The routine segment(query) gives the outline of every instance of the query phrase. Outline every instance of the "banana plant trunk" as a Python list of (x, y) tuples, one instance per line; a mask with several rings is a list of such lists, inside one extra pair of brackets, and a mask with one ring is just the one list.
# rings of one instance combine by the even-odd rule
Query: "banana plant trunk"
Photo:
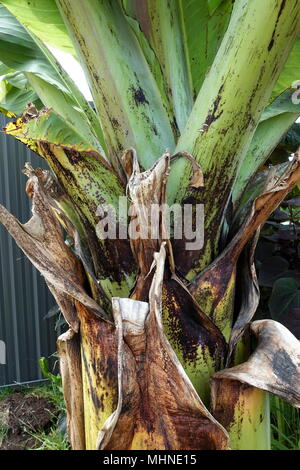
[[(300, 180), (300, 152), (284, 165), (256, 174), (278, 142), (300, 114), (300, 104), (293, 101), (293, 90), (286, 82), (292, 67), (284, 64), (299, 51), (300, 7), (299, 0), (225, 0), (211, 1), (105, 0), (59, 0), (47, 2), (56, 36), (47, 34), (45, 11), (24, 0), (25, 13), (10, 0), (0, 2), (0, 59), (5, 81), (0, 110), (17, 118), (6, 125), (5, 133), (21, 141), (48, 163), (49, 171), (34, 169), (26, 163), (27, 193), (32, 202), (32, 218), (23, 224), (0, 205), (0, 219), (29, 259), (43, 275), (69, 327), (57, 340), (71, 449), (81, 450), (185, 450), (270, 449), (270, 420), (268, 393), (274, 393), (299, 408), (300, 404), (300, 344), (286, 328), (272, 320), (251, 321), (259, 303), (259, 292), (254, 263), (254, 253), (261, 226)], [(92, 91), (95, 110), (89, 104), (47, 47), (60, 43), (80, 61)], [(26, 101), (29, 92), (32, 102), (20, 113), (20, 96)], [(280, 94), (272, 95), (281, 82), (285, 84)], [(251, 338), (256, 337), (257, 347), (253, 350)]]

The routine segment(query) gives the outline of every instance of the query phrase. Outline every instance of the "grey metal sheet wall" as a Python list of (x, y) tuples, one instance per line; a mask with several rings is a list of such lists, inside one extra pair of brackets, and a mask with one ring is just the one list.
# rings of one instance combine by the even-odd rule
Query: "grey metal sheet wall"
[[(21, 383), (40, 379), (41, 375), (37, 361), (42, 355), (47, 357), (55, 352), (56, 332), (54, 327), (55, 319), (46, 320), (43, 318), (55, 302), (38, 271), (30, 263), (0, 223), (0, 341), (4, 341), (6, 345), (6, 364), (0, 364), (0, 386), (17, 382)], [(0, 132), (0, 202), (22, 222), (27, 221), (30, 216), (30, 203), (25, 191), (26, 178), (21, 172), (25, 162), (30, 160), (34, 167), (46, 167), (42, 160), (31, 152), (22, 144)], [(2, 115), (0, 121), (1, 131), (5, 124), (6, 120)]]

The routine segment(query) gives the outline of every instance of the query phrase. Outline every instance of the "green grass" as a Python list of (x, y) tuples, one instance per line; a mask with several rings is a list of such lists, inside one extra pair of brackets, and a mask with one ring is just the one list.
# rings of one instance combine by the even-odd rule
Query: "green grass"
[(273, 450), (300, 450), (300, 410), (293, 407), (279, 398), (271, 395), (271, 423), (272, 440), (271, 442)]
[(50, 382), (44, 385), (34, 389), (29, 392), (30, 396), (42, 397), (52, 401), (59, 412), (59, 417), (54, 426), (52, 426), (50, 430), (46, 431), (36, 432), (26, 431), (40, 444), (33, 450), (69, 450), (70, 448), (67, 437), (66, 432), (61, 425), (66, 412), (61, 380), (61, 376), (55, 376), (49, 373), (48, 377)]
[(15, 392), (15, 391), (16, 390), (11, 387), (1, 387), (0, 390), (0, 401), (4, 400), (7, 397), (11, 394)]
[[(57, 376), (47, 372), (47, 377), (49, 381), (38, 386), (34, 387), (30, 387), (26, 386), (22, 387), (6, 387), (0, 388), (0, 402), (10, 395), (17, 392), (20, 393), (41, 398), (45, 398), (53, 402), (58, 412), (58, 417), (50, 430), (44, 430), (40, 432), (34, 432), (27, 427), (26, 432), (35, 439), (37, 443), (37, 447), (34, 447), (34, 450), (69, 450), (69, 445), (66, 434), (65, 417), (65, 405), (63, 395), (61, 380), (60, 376)], [(8, 429), (4, 426), (0, 426), (0, 444), (7, 437)]]
[(40, 446), (34, 449), (35, 450), (70, 450), (69, 444), (67, 440), (61, 433), (56, 430), (58, 429), (52, 429), (47, 435), (45, 432), (38, 434), (34, 434), (33, 436), (36, 440), (40, 442), (41, 444)]
[[(8, 432), (8, 428), (5, 424), (0, 422), (0, 445), (1, 445), (3, 441), (7, 436)], [(3, 387), (1, 388), (0, 389), (0, 401), (4, 400), (7, 397), (13, 392), (10, 387)]]
[(8, 427), (3, 424), (0, 424), (0, 446), (2, 442), (6, 437), (8, 433)]
[(43, 431), (38, 433), (34, 433), (27, 431), (37, 442), (37, 447), (31, 450), (69, 450), (70, 448), (68, 441), (64, 433), (62, 433), (55, 425), (47, 432)]

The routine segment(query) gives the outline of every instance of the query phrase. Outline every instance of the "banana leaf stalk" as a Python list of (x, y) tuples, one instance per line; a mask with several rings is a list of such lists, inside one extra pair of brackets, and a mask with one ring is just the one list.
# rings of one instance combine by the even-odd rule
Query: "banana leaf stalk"
[[(262, 166), (300, 113), (300, 104), (294, 100), (293, 84), (299, 73), (300, 3), (296, 0), (217, 0), (169, 0), (119, 0), (0, 1), (0, 111), (14, 118), (3, 131), (30, 148), (48, 163), (49, 170), (34, 169), (26, 163), (26, 192), (32, 203), (32, 218), (23, 224), (0, 205), (0, 220), (44, 278), (67, 322), (69, 330), (57, 339), (70, 442), (73, 449), (123, 450), (266, 449), (270, 448), (270, 422), (268, 392), (277, 395), (296, 407), (300, 406), (299, 341), (283, 326), (272, 320), (252, 321), (260, 298), (254, 263), (254, 252), (260, 227), (291, 190), (300, 183), (299, 151), (292, 161), (260, 172)], [(57, 62), (48, 46), (67, 51), (79, 60), (87, 76), (95, 106), (93, 110), (70, 77)], [(169, 228), (167, 208), (175, 202), (181, 213), (190, 204), (192, 229), (196, 225), (199, 205), (204, 204), (204, 222), (191, 236), (184, 231), (180, 240), (175, 237), (176, 229), (185, 227), (177, 212)], [(203, 248), (189, 249), (201, 231), (205, 232)], [(153, 204), (161, 209), (155, 219), (150, 216)], [(114, 222), (114, 235), (109, 230), (109, 223)], [(253, 347), (253, 336), (257, 337), (258, 347)], [(64, 231), (72, 242), (65, 244)], [(125, 214), (119, 202), (125, 200)]]

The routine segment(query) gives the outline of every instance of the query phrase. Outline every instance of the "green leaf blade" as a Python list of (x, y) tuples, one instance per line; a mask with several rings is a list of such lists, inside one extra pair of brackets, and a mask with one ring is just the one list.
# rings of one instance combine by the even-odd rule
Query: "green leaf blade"
[(26, 0), (2, 0), (1, 2), (26, 28), (38, 37), (44, 42), (52, 46), (76, 56), (75, 50), (67, 32), (65, 25), (54, 0), (31, 0), (30, 2)]

